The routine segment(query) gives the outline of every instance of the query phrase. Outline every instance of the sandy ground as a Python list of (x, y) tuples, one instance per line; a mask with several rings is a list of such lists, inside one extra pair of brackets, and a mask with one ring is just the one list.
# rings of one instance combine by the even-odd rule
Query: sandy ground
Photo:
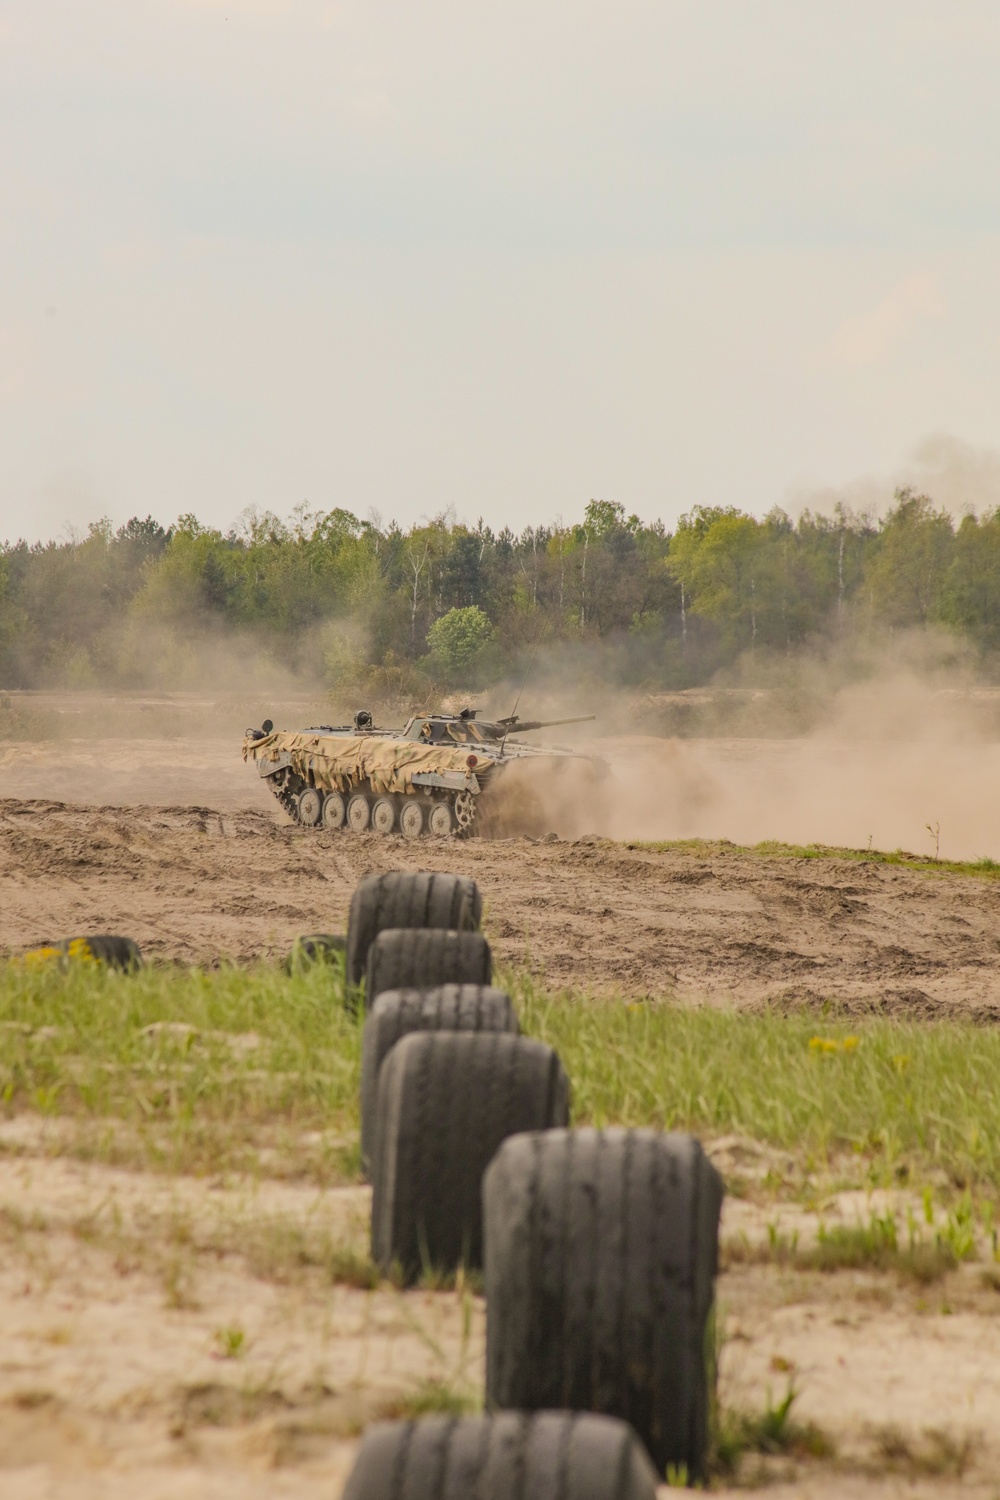
[[(555, 841), (432, 844), (309, 833), (291, 826), (224, 739), (209, 737), (0, 745), (0, 949), (82, 931), (115, 930), (135, 936), (149, 955), (195, 962), (281, 954), (298, 932), (343, 929), (350, 892), (360, 876), (384, 868), (457, 869), (474, 875), (486, 894), (488, 931), (499, 962), (527, 963), (551, 985), (751, 1006), (832, 1000), (848, 1011), (880, 1010), (920, 1017), (959, 1011), (1000, 1016), (1000, 886), (836, 860), (767, 860), (644, 850), (588, 833)], [(262, 1176), (253, 1183), (163, 1178), (72, 1159), (72, 1123), (17, 1116), (0, 1128), (0, 1493), (15, 1500), (183, 1500), (336, 1497), (354, 1455), (359, 1428), (438, 1380), (473, 1391), (482, 1384), (483, 1307), (457, 1293), (362, 1291), (297, 1266), (274, 1251), (282, 1225), (326, 1233), (346, 1247), (366, 1247), (367, 1189), (312, 1189)], [(718, 1285), (724, 1329), (722, 1399), (758, 1410), (794, 1382), (798, 1417), (817, 1421), (837, 1444), (838, 1458), (784, 1476), (780, 1460), (768, 1468), (769, 1494), (784, 1497), (995, 1496), (1000, 1463), (1000, 1298), (981, 1259), (926, 1289), (874, 1272), (810, 1273), (729, 1257)], [(817, 1216), (773, 1195), (726, 1200), (724, 1243), (763, 1243), (775, 1224), (808, 1240)], [(723, 1175), (748, 1179), (748, 1163), (783, 1174), (753, 1143), (711, 1143)], [(836, 1193), (823, 1204), (823, 1220), (851, 1222), (887, 1205)], [(769, 830), (789, 837), (857, 840), (826, 826)], [(744, 745), (715, 755), (744, 758), (763, 783), (771, 773)], [(679, 776), (678, 806), (699, 807), (697, 787)], [(703, 830), (746, 839), (735, 818)], [(642, 833), (664, 832), (652, 815)]]
[[(369, 1201), (367, 1188), (318, 1190), (280, 1183), (164, 1179), (51, 1156), (44, 1127), (21, 1118), (0, 1129), (0, 1489), (7, 1500), (117, 1500), (140, 1495), (166, 1500), (280, 1496), (303, 1500), (336, 1495), (353, 1460), (359, 1429), (437, 1380), (468, 1393), (482, 1389), (485, 1316), (481, 1299), (456, 1292), (358, 1291), (260, 1253), (269, 1229), (287, 1223), (326, 1227), (337, 1242), (364, 1251)], [(723, 1271), (717, 1290), (725, 1334), (720, 1383), (721, 1399), (756, 1409), (795, 1383), (799, 1419), (818, 1421), (837, 1447), (837, 1463), (800, 1467), (793, 1495), (995, 1494), (991, 1479), (1000, 1465), (1000, 1295), (969, 1267), (928, 1289), (908, 1290), (875, 1273), (815, 1274), (736, 1264)], [(730, 1198), (724, 1210), (723, 1243), (763, 1240), (774, 1210)], [(824, 1222), (850, 1221), (873, 1205), (847, 1193), (824, 1205)], [(785, 1217), (806, 1238), (816, 1230), (816, 1217), (795, 1210)], [(719, 1142), (714, 1152), (725, 1169), (733, 1143)], [(779, 1460), (767, 1472), (774, 1485), (788, 1466)]]
[(926, 1018), (947, 1009), (1000, 1015), (1000, 883), (976, 878), (937, 877), (892, 866), (842, 861), (698, 855), (634, 848), (604, 840), (423, 842), (302, 830), (291, 824), (267, 794), (250, 782), (263, 804), (223, 811), (189, 806), (86, 807), (67, 802), (0, 800), (0, 943), (9, 948), (80, 931), (118, 931), (133, 936), (150, 955), (202, 962), (280, 954), (302, 932), (343, 930), (351, 892), (359, 878), (379, 869), (414, 868), (461, 871), (476, 877), (486, 897), (488, 932), (499, 963), (527, 963), (552, 986), (742, 1004), (834, 1002), (850, 1011), (883, 1010)]

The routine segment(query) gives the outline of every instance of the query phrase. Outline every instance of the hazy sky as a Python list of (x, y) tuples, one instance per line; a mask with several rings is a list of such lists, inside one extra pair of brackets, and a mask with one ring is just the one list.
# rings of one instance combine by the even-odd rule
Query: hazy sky
[(515, 526), (577, 515), (592, 496), (671, 521), (695, 503), (736, 503), (758, 511), (868, 475), (894, 476), (932, 438), (912, 473), (936, 475), (951, 504), (1000, 502), (1000, 7), (996, 0), (565, 0), (348, 0), (0, 0), (0, 536), (48, 537), (100, 515), (173, 517), (186, 510), (226, 527), (248, 503), (287, 513), (300, 502), (411, 521), (453, 505), (459, 517)]

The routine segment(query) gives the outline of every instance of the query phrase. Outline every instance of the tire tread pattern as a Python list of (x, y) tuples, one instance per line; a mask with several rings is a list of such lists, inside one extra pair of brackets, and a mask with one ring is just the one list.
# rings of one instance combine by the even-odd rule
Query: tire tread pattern
[(378, 1083), (372, 1206), (372, 1253), (385, 1269), (397, 1263), (408, 1281), (416, 1277), (425, 1263), (448, 1271), (463, 1263), (475, 1268), (482, 1262), (482, 1177), (506, 1136), (566, 1125), (569, 1108), (569, 1084), (557, 1054), (545, 1044), (507, 1032), (410, 1032), (392, 1047), (381, 1066)]
[(483, 1187), (487, 1322), (487, 1403), (502, 1409), (564, 1408), (604, 1412), (630, 1422), (645, 1443), (661, 1475), (669, 1464), (686, 1465), (691, 1480), (703, 1478), (708, 1429), (709, 1384), (705, 1342), (714, 1295), (722, 1182), (694, 1137), (643, 1130), (582, 1130), (518, 1136), (505, 1142), (486, 1172)]
[(434, 1416), (417, 1421), (381, 1423), (369, 1427), (343, 1493), (343, 1500), (656, 1500), (656, 1475), (635, 1433), (623, 1422), (600, 1415), (553, 1411), (534, 1414), (507, 1412), (489, 1416), (459, 1418)]
[(403, 1035), (418, 1031), (451, 1031), (519, 1033), (519, 1023), (510, 998), (504, 991), (480, 984), (448, 984), (425, 989), (411, 988), (387, 990), (378, 994), (365, 1022), (362, 1046), (361, 1081), (361, 1153), (363, 1170), (371, 1170), (376, 1130), (378, 1077), (382, 1062), (392, 1047)]
[(444, 873), (396, 871), (371, 876), (359, 882), (352, 896), (348, 924), (346, 976), (348, 985), (359, 986), (365, 974), (369, 947), (380, 932), (388, 928), (442, 928), (454, 930), (479, 930), (482, 914), (482, 899), (476, 882), (469, 877)]
[(434, 928), (397, 928), (382, 930), (369, 948), (365, 989), (365, 1005), (368, 1010), (380, 994), (388, 990), (433, 988), (446, 984), (465, 984), (490, 986), (492, 977), (492, 956), (488, 942), (481, 933)]

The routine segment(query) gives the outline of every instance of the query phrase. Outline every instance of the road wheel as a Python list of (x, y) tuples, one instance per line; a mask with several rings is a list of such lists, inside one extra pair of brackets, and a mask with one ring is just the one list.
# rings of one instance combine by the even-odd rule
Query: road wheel
[(447, 1031), (519, 1033), (519, 1023), (509, 996), (501, 990), (480, 985), (450, 984), (428, 989), (401, 989), (381, 992), (377, 997), (365, 1023), (362, 1048), (361, 1081), (361, 1153), (363, 1170), (370, 1171), (375, 1149), (378, 1077), (382, 1063), (392, 1046), (403, 1036), (414, 1032)]
[(371, 809), (371, 821), (374, 831), (381, 835), (386, 836), (393, 832), (396, 825), (397, 814), (396, 807), (391, 797), (383, 796), (377, 799)]
[(723, 1184), (694, 1137), (643, 1130), (582, 1129), (521, 1136), (505, 1142), (486, 1173), (483, 1186), (487, 1322), (486, 1405), (527, 1411), (554, 1407), (602, 1412), (631, 1422), (661, 1473), (670, 1465), (686, 1469), (689, 1483), (704, 1479), (710, 1391), (709, 1316), (713, 1302)]
[(375, 1423), (367, 1429), (343, 1494), (343, 1500), (495, 1500), (627, 1500), (655, 1500), (658, 1479), (635, 1433), (625, 1423), (597, 1415), (554, 1411), (532, 1415), (510, 1412), (466, 1418), (431, 1416), (415, 1422)]
[(429, 829), (431, 834), (436, 837), (449, 837), (454, 831), (456, 826), (451, 807), (448, 803), (442, 801), (433, 803), (429, 818)]
[(359, 882), (352, 896), (348, 924), (347, 983), (356, 987), (365, 976), (369, 946), (381, 930), (391, 928), (442, 928), (456, 930), (475, 930), (480, 926), (482, 899), (475, 881), (468, 877), (451, 874), (391, 872), (371, 876)]
[(386, 990), (406, 988), (428, 988), (446, 984), (490, 985), (492, 976), (491, 952), (488, 942), (480, 933), (439, 929), (388, 929), (381, 932), (370, 946), (366, 971), (366, 1008), (370, 1009), (376, 997)]
[(474, 1268), (482, 1264), (482, 1180), (488, 1164), (506, 1137), (522, 1131), (541, 1131), (567, 1124), (570, 1086), (556, 1052), (541, 1042), (503, 1033), (438, 1032), (405, 1035), (388, 1053), (379, 1073), (372, 1209), (372, 1255), (385, 1270), (398, 1265), (406, 1282), (412, 1282), (424, 1267), (450, 1271), (463, 1264)]
[(323, 806), (323, 793), (317, 788), (308, 787), (299, 794), (297, 805), (297, 811), (299, 822), (308, 827), (314, 827), (319, 825), (322, 816)]
[(399, 827), (402, 834), (409, 839), (418, 839), (424, 832), (424, 808), (418, 796), (407, 796), (403, 801), (399, 814)]
[(348, 801), (346, 813), (348, 826), (354, 833), (362, 833), (368, 829), (370, 822), (370, 804), (364, 793), (359, 792), (352, 795)]
[(346, 800), (339, 791), (332, 791), (326, 795), (323, 805), (322, 818), (322, 824), (325, 829), (335, 831), (343, 828), (346, 818)]

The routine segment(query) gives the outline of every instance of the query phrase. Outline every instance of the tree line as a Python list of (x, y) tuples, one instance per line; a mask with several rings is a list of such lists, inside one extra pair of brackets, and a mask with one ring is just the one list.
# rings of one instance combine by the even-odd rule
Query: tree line
[(205, 526), (188, 513), (166, 528), (148, 516), (115, 529), (106, 519), (92, 523), (84, 537), (32, 545), (17, 541), (0, 546), (0, 687), (190, 685), (201, 643), (241, 634), (277, 663), (336, 689), (422, 695), (428, 687), (480, 688), (522, 670), (539, 643), (562, 648), (570, 662), (599, 664), (625, 685), (672, 689), (698, 685), (735, 664), (866, 631), (940, 627), (964, 639), (988, 667), (1000, 647), (1000, 510), (955, 521), (924, 495), (903, 488), (881, 520), (837, 507), (830, 516), (806, 512), (795, 522), (777, 508), (760, 520), (734, 507), (696, 507), (670, 533), (660, 521), (646, 526), (613, 501), (591, 501), (578, 524), (529, 527), (520, 533), (458, 523), (446, 515), (405, 530), (338, 510), (295, 513), (287, 523), (271, 513), (247, 512), (228, 534)]

